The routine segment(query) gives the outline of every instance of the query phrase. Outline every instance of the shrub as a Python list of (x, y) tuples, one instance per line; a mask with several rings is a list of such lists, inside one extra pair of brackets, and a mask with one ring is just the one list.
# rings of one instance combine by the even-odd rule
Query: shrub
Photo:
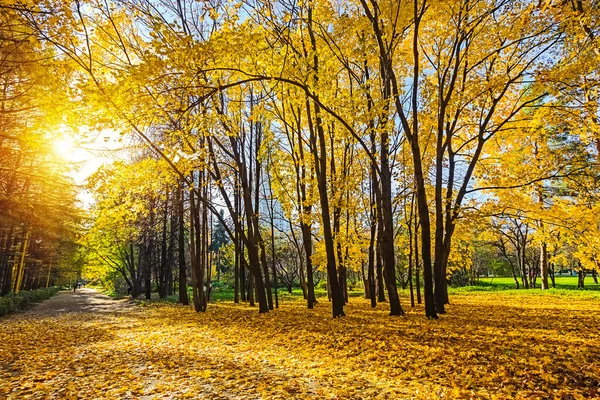
[(25, 309), (36, 303), (41, 302), (55, 295), (59, 289), (55, 287), (26, 291), (21, 292), (16, 295), (12, 293), (0, 298), (0, 317), (16, 311)]
[(320, 290), (326, 290), (327, 286), (327, 284), (326, 280), (320, 280), (316, 286), (315, 284), (315, 289)]

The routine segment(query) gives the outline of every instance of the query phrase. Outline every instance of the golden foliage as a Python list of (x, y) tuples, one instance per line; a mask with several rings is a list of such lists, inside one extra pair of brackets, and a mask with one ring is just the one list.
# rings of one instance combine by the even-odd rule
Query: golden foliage
[(217, 303), (200, 315), (183, 306), (160, 304), (130, 307), (102, 313), (63, 314), (59, 316), (28, 314), (3, 320), (0, 338), (0, 398), (122, 398), (126, 399), (177, 398), (359, 399), (364, 398), (494, 398), (498, 399), (585, 398), (600, 396), (600, 369), (597, 344), (600, 337), (598, 297), (523, 294), (467, 294), (453, 296), (449, 317), (434, 321), (425, 320), (420, 309), (409, 311), (405, 318), (389, 318), (385, 307), (372, 311), (365, 299), (352, 298), (348, 307), (348, 318), (331, 320), (326, 303), (311, 312), (296, 302), (283, 303), (280, 311), (260, 315), (245, 305)]

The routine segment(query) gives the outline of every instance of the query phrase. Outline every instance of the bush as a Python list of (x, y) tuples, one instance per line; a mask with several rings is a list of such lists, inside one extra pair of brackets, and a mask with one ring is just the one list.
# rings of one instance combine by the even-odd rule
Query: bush
[(36, 303), (41, 302), (55, 295), (59, 289), (54, 287), (28, 291), (24, 291), (17, 294), (12, 294), (12, 293), (0, 298), (0, 317), (16, 311), (25, 309)]

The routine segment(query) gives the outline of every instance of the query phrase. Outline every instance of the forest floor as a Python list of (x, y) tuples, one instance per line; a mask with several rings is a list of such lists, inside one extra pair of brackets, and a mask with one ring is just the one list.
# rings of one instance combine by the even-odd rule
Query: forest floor
[(422, 305), (410, 310), (407, 299), (402, 300), (408, 315), (402, 317), (388, 317), (385, 302), (372, 311), (367, 300), (352, 297), (345, 310), (348, 317), (332, 320), (326, 298), (313, 310), (307, 310), (302, 301), (283, 301), (279, 310), (261, 315), (247, 305), (222, 302), (210, 304), (206, 313), (196, 313), (189, 307), (166, 303), (152, 303), (110, 299), (91, 289), (82, 289), (77, 292), (63, 292), (32, 310), (0, 319), (0, 398), (69, 399), (177, 399), (184, 398), (217, 399), (350, 399), (385, 398), (396, 399), (473, 398), (524, 399), (545, 398), (571, 399), (600, 397), (600, 297), (597, 292), (577, 296), (501, 293), (468, 293), (452, 295), (447, 314), (434, 322), (424, 318)]

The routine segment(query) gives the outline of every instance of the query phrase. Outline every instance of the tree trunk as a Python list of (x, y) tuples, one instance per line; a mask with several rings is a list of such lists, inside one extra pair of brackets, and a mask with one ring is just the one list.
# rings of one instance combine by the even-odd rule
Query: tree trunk
[(272, 188), (271, 177), (269, 173), (269, 185), (271, 201), (270, 200), (271, 208), (271, 249), (272, 255), (271, 264), (273, 281), (273, 285), (275, 301), (275, 308), (279, 308), (279, 303), (278, 299), (277, 286), (276, 261), (275, 244), (274, 221), (275, 216), (273, 192)]
[(240, 253), (238, 254), (240, 265), (240, 300), (243, 302), (249, 301), (249, 297), (246, 290), (247, 286), (247, 280), (246, 282), (247, 274), (245, 264), (245, 258), (243, 249), (244, 249), (241, 243), (239, 243), (238, 246)]
[(199, 273), (200, 293), (202, 293), (200, 311), (205, 312), (207, 308), (208, 296), (210, 295), (211, 264), (209, 248), (209, 229), (208, 208), (206, 204), (206, 200), (208, 200), (208, 187), (210, 183), (208, 176), (205, 171), (201, 171), (200, 176), (200, 186), (203, 198), (205, 201), (199, 201), (199, 206), (202, 212), (200, 257), (200, 265), (201, 267)]
[(420, 275), (420, 268), (418, 236), (419, 228), (419, 222), (418, 215), (415, 215), (415, 220), (414, 224), (415, 228), (414, 235), (414, 246), (415, 268), (415, 280), (417, 300), (417, 304), (422, 304), (421, 290)]
[(378, 238), (377, 242), (375, 255), (376, 259), (377, 284), (377, 297), (378, 295), (377, 302), (384, 302), (386, 301), (384, 289), (384, 279), (383, 266), (381, 258), (380, 244)]
[(25, 226), (23, 229), (23, 233), (19, 255), (19, 261), (18, 261), (13, 292), (17, 295), (21, 289), (23, 279), (24, 275), (25, 264), (24, 263), (28, 247), (29, 241), (30, 231)]
[(546, 290), (549, 288), (548, 279), (548, 259), (547, 244), (543, 241), (540, 248), (540, 263), (542, 283), (542, 290)]
[(375, 274), (375, 249), (376, 223), (373, 219), (371, 227), (370, 238), (368, 253), (368, 269), (367, 276), (369, 291), (369, 297), (372, 308), (376, 307), (377, 303), (376, 295)]
[[(234, 247), (234, 303), (239, 303), (240, 299), (240, 282), (241, 278), (240, 269), (240, 258), (241, 250), (239, 232), (236, 225), (235, 225), (233, 241)], [(234, 177), (234, 205), (235, 215), (238, 216), (242, 213), (240, 209), (241, 203), (239, 197), (240, 193), (237, 173)], [(242, 296), (242, 300), (245, 300), (243, 294)]]
[[(413, 158), (414, 174), (416, 189), (418, 217), (421, 225), (421, 249), (422, 253), (425, 307), (425, 313), (428, 318), (437, 319), (436, 308), (433, 287), (433, 282), (431, 252), (431, 226), (425, 185), (425, 181), (421, 159), (421, 153), (418, 140), (417, 132), (416, 115), (415, 117), (413, 131), (410, 140)], [(416, 44), (414, 44), (414, 51), (417, 52)]]
[(179, 278), (179, 304), (188, 305), (189, 301), (187, 291), (186, 262), (185, 257), (185, 250), (184, 207), (184, 187), (180, 183), (177, 193), (176, 201), (178, 209), (178, 256)]
[(18, 236), (14, 234), (14, 226), (15, 225), (11, 224), (6, 237), (5, 236), (3, 259), (2, 257), (2, 262), (4, 269), (2, 280), (2, 284), (0, 286), (0, 297), (9, 294), (11, 289), (12, 275), (13, 264), (12, 266), (10, 262), (13, 254), (11, 250), (13, 245), (16, 241), (16, 236)]
[(512, 276), (515, 282), (516, 289), (519, 289), (519, 282), (516, 274), (513, 268), (512, 271)]
[[(316, 299), (314, 289), (314, 274), (312, 262), (312, 243), (311, 226), (303, 222), (301, 224), (301, 228), (303, 240), (303, 247), (305, 252), (306, 262), (307, 295), (307, 308), (312, 309), (317, 302)], [(305, 212), (310, 213), (310, 207), (305, 207)]]
[(168, 275), (169, 261), (167, 255), (168, 246), (167, 237), (169, 195), (168, 190), (165, 190), (165, 198), (163, 211), (161, 243), (161, 249), (158, 277), (158, 286), (159, 298), (163, 299), (167, 296), (168, 288)]
[(586, 270), (582, 267), (582, 265), (580, 261), (578, 261), (578, 268), (579, 266), (578, 273), (578, 288), (584, 288), (586, 274)]
[(146, 255), (144, 265), (144, 280), (145, 298), (148, 300), (152, 299), (151, 298), (152, 285), (151, 280), (151, 273), (153, 264), (154, 242), (154, 231), (153, 233), (155, 211), (154, 198), (150, 198), (149, 218), (150, 218), (148, 231), (147, 234)]
[(405, 315), (400, 303), (397, 289), (396, 280), (394, 244), (394, 236), (391, 193), (392, 180), (387, 151), (388, 134), (383, 132), (381, 142), (381, 181), (381, 185), (382, 217), (379, 222), (383, 224), (381, 231), (382, 235), (380, 244), (382, 256), (385, 279), (390, 307), (390, 316), (396, 316)]
[[(264, 278), (264, 282), (266, 293), (267, 306), (269, 310), (273, 310), (274, 308), (272, 292), (270, 282), (270, 278), (268, 269), (268, 265), (266, 257), (266, 250), (263, 242), (261, 237), (260, 252), (260, 260), (263, 270)], [(257, 291), (259, 287), (257, 284)]]
[(518, 248), (517, 251), (517, 255), (521, 272), (521, 279), (524, 290), (529, 288), (529, 283), (526, 263), (525, 260), (525, 249), (523, 248)]
[(240, 293), (239, 295), (240, 287), (240, 279), (239, 262), (238, 235), (236, 229), (235, 233), (234, 244), (235, 248), (234, 253), (234, 303), (239, 303), (240, 299)]
[(415, 306), (414, 292), (413, 283), (413, 249), (412, 238), (413, 240), (411, 225), (412, 227), (412, 221), (409, 221), (408, 225), (409, 229), (408, 228), (409, 242), (408, 267), (408, 281), (409, 285), (410, 297), (411, 307), (414, 308)]
[[(344, 302), (337, 278), (337, 273), (333, 235), (331, 227), (331, 217), (327, 187), (327, 158), (328, 152), (326, 146), (325, 134), (323, 126), (322, 113), (319, 103), (314, 101), (315, 116), (314, 126), (312, 122), (310, 103), (307, 95), (307, 109), (311, 141), (311, 151), (313, 155), (317, 180), (322, 213), (323, 241), (324, 239), (327, 258), (327, 273), (332, 300), (332, 314), (333, 318), (345, 316), (343, 309)], [(318, 79), (318, 55), (316, 49), (316, 41), (312, 25), (312, 8), (308, 7), (308, 24), (307, 25), (312, 47), (314, 76), (315, 84)]]
[(253, 274), (249, 271), (248, 272), (248, 281), (247, 296), (250, 306), (255, 306), (255, 295), (254, 282), (254, 278)]

